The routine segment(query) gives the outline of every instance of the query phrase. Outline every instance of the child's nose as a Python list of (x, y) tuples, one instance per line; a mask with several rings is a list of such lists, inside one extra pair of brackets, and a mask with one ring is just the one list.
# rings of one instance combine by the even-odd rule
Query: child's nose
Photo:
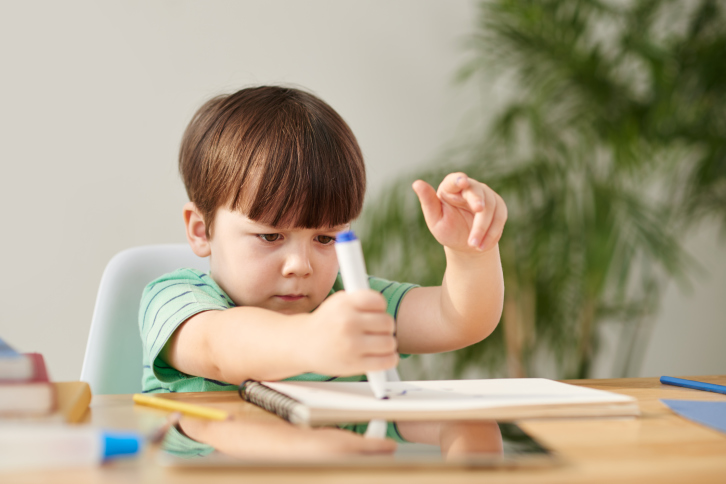
[(287, 255), (283, 268), (283, 276), (293, 276), (304, 277), (310, 275), (313, 271), (309, 255), (305, 249), (300, 249), (293, 251)]

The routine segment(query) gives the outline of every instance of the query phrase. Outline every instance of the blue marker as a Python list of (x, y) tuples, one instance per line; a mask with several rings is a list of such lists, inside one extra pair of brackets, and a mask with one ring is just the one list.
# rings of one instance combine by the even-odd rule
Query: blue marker
[(660, 383), (676, 386), (693, 389), (718, 393), (726, 394), (726, 386), (683, 379), (665, 376), (660, 377)]
[[(351, 292), (370, 289), (361, 244), (352, 231), (340, 232), (336, 237), (335, 247), (345, 290)], [(367, 372), (367, 378), (375, 396), (380, 399), (385, 397), (386, 371)]]
[(112, 432), (104, 431), (88, 426), (61, 426), (38, 423), (25, 423), (10, 422), (0, 424), (0, 448), (4, 450), (0, 455), (0, 471), (30, 469), (47, 469), (98, 465), (107, 460), (137, 455), (143, 447), (143, 439), (140, 434), (133, 432)]

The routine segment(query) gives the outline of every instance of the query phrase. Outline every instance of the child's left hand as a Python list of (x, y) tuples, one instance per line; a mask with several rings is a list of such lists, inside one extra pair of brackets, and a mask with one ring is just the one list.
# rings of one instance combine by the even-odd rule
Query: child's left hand
[(468, 177), (463, 173), (453, 173), (446, 176), (436, 191), (426, 182), (419, 180), (413, 183), (413, 188), (420, 200), (425, 220), (429, 229), (439, 243), (454, 250), (465, 252), (484, 252), (494, 247), (500, 239), (507, 217), (507, 208), (502, 198), (488, 186)]

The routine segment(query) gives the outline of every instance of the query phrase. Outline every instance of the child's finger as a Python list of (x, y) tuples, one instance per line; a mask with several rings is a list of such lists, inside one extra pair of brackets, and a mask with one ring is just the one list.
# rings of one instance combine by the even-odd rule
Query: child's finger
[[(336, 450), (340, 453), (340, 448), (344, 448), (344, 452), (348, 454), (361, 454), (365, 455), (384, 454), (392, 454), (397, 448), (397, 443), (391, 439), (381, 438), (366, 438), (356, 434), (350, 433), (351, 442), (345, 444), (345, 447), (341, 446)], [(355, 442), (351, 441), (355, 438)]]
[(390, 439), (382, 438), (383, 439), (375, 438), (364, 438), (365, 443), (360, 445), (360, 452), (364, 454), (392, 454), (397, 448), (396, 442)]
[(483, 185), (478, 183), (475, 184), (469, 183), (470, 187), (462, 191), (462, 196), (468, 209), (475, 213), (483, 211), (485, 207), (486, 195), (486, 191)]
[(432, 186), (422, 180), (418, 180), (413, 183), (412, 187), (418, 197), (421, 204), (424, 217), (428, 225), (431, 226), (435, 225), (443, 216), (443, 211), (441, 202)]
[(363, 365), (366, 371), (383, 371), (397, 366), (399, 362), (399, 354), (395, 352), (390, 354), (381, 356), (377, 355), (367, 355), (362, 358)]
[(472, 211), (479, 211), (472, 209), (471, 199), (474, 194), (472, 192), (472, 180), (467, 177), (464, 173), (458, 172), (447, 175), (438, 187), (437, 194), (440, 200), (455, 207), (460, 208), (468, 209)]
[(391, 454), (396, 450), (397, 446), (396, 442), (390, 439), (365, 438), (361, 435), (337, 428), (326, 428), (309, 428), (301, 431), (295, 428), (296, 432), (305, 432), (299, 443), (305, 445), (298, 450), (305, 456), (319, 457), (321, 450), (327, 454), (337, 455), (372, 454)]
[(469, 179), (467, 175), (461, 172), (455, 172), (446, 176), (439, 186), (437, 192), (440, 197), (446, 194), (451, 195), (461, 195), (461, 192), (470, 186)]
[(368, 334), (359, 340), (356, 349), (357, 351), (366, 356), (388, 356), (394, 354), (397, 348), (397, 343), (394, 337), (390, 335), (372, 335)]
[(475, 213), (475, 214), (469, 236), (469, 245), (474, 248), (479, 249), (488, 230), (495, 212), (497, 203), (496, 197), (491, 190), (483, 190), (483, 206), (487, 208)]
[(357, 330), (367, 335), (377, 335), (390, 337), (395, 331), (395, 323), (393, 317), (384, 312), (385, 313), (361, 313), (358, 318), (356, 326)]
[(501, 197), (497, 196), (496, 201), (497, 206), (496, 211), (490, 224), (486, 234), (480, 246), (480, 250), (485, 251), (490, 249), (496, 245), (500, 239), (508, 216), (508, 211), (506, 205)]
[(376, 313), (385, 311), (387, 307), (386, 299), (378, 292), (373, 290), (366, 290), (364, 291), (359, 291), (351, 293), (345, 293), (351, 304), (357, 309), (361, 311), (373, 312)]

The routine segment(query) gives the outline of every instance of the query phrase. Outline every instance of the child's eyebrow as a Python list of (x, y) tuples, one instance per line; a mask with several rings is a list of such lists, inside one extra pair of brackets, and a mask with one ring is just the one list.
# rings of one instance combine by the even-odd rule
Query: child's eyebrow
[[(310, 230), (316, 232), (334, 233), (336, 234), (340, 232), (345, 230), (345, 226), (338, 226), (334, 227), (325, 227), (305, 228), (299, 229), (302, 230)], [(281, 228), (277, 230), (291, 230), (289, 229), (281, 229)]]
[(344, 231), (349, 225), (349, 223), (342, 224), (333, 226), (313, 227), (278, 226), (273, 226), (252, 220), (248, 220), (252, 231), (271, 233), (274, 232), (294, 230), (311, 230), (325, 232), (336, 232)]
[(275, 227), (255, 222), (251, 222), (249, 226), (250, 230), (255, 232), (266, 233), (270, 233), (285, 230), (285, 228), (281, 227)]
[(333, 232), (337, 233), (346, 230), (348, 224), (342, 224), (344, 225), (340, 225), (332, 227), (320, 228), (316, 230), (318, 230), (328, 232)]

